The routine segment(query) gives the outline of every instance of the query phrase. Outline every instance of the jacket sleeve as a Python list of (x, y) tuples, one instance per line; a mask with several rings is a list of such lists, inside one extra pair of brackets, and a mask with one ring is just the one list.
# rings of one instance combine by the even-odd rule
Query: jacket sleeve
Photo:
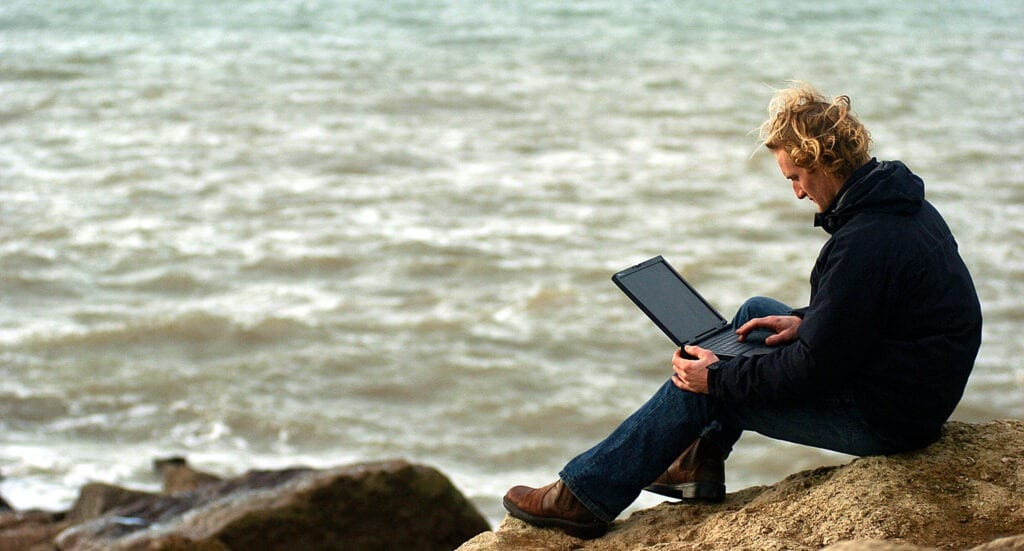
[(872, 353), (871, 346), (879, 341), (878, 330), (884, 317), (884, 291), (887, 287), (886, 253), (882, 244), (837, 235), (823, 249), (812, 276), (812, 294), (810, 305), (803, 311), (798, 340), (767, 355), (752, 357), (738, 357), (722, 363), (709, 373), (709, 393), (718, 400), (769, 403), (812, 396), (834, 387), (844, 374), (853, 369)]

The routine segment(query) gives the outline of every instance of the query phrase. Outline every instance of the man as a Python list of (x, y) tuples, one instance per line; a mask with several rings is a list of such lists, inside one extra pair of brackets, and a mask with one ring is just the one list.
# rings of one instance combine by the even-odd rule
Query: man
[(831, 101), (809, 85), (800, 84), (773, 97), (761, 136), (798, 199), (810, 199), (818, 208), (814, 223), (830, 234), (811, 273), (811, 295), (808, 307), (794, 310), (776, 301), (760, 297), (746, 301), (734, 320), (738, 340), (761, 339), (778, 348), (765, 355), (720, 361), (711, 351), (689, 345), (672, 357), (673, 376), (659, 391), (606, 439), (566, 464), (557, 481), (540, 489), (517, 486), (508, 491), (503, 503), (511, 515), (537, 526), (556, 527), (581, 538), (599, 537), (643, 489), (682, 499), (724, 499), (724, 461), (743, 430), (753, 430), (773, 438), (855, 455), (891, 454), (923, 447), (939, 438), (941, 427), (960, 400), (981, 342), (981, 312), (973, 282), (943, 217), (924, 198), (923, 182), (900, 161), (880, 162), (869, 156), (870, 135), (850, 110), (850, 99), (843, 95)]

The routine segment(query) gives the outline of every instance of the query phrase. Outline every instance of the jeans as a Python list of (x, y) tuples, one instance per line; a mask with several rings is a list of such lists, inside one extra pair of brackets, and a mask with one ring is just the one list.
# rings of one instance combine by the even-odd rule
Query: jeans
[[(636, 499), (644, 487), (653, 482), (698, 436), (708, 438), (728, 453), (744, 430), (752, 430), (772, 438), (859, 456), (885, 454), (903, 451), (882, 440), (871, 431), (852, 398), (841, 393), (824, 396), (808, 402), (767, 406), (715, 401), (709, 396), (679, 389), (669, 380), (643, 405), (600, 443), (568, 462), (558, 476), (582, 503), (600, 519), (610, 522)], [(750, 319), (772, 315), (787, 315), (791, 309), (778, 301), (756, 296), (744, 303), (733, 320), (733, 326), (738, 327)], [(752, 337), (764, 339), (767, 332)]]

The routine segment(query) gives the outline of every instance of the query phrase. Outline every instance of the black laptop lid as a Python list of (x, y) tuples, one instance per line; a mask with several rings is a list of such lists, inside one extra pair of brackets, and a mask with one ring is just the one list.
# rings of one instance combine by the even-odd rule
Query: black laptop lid
[(689, 343), (710, 332), (720, 329), (728, 324), (665, 260), (661, 255), (613, 275), (612, 280), (679, 346)]

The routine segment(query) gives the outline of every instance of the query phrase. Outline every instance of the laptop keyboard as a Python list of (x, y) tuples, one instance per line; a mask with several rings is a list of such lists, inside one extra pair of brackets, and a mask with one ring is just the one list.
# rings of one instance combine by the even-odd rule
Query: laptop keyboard
[(752, 347), (747, 343), (738, 341), (737, 336), (732, 330), (725, 330), (698, 344), (703, 348), (708, 349), (718, 353), (738, 355)]

